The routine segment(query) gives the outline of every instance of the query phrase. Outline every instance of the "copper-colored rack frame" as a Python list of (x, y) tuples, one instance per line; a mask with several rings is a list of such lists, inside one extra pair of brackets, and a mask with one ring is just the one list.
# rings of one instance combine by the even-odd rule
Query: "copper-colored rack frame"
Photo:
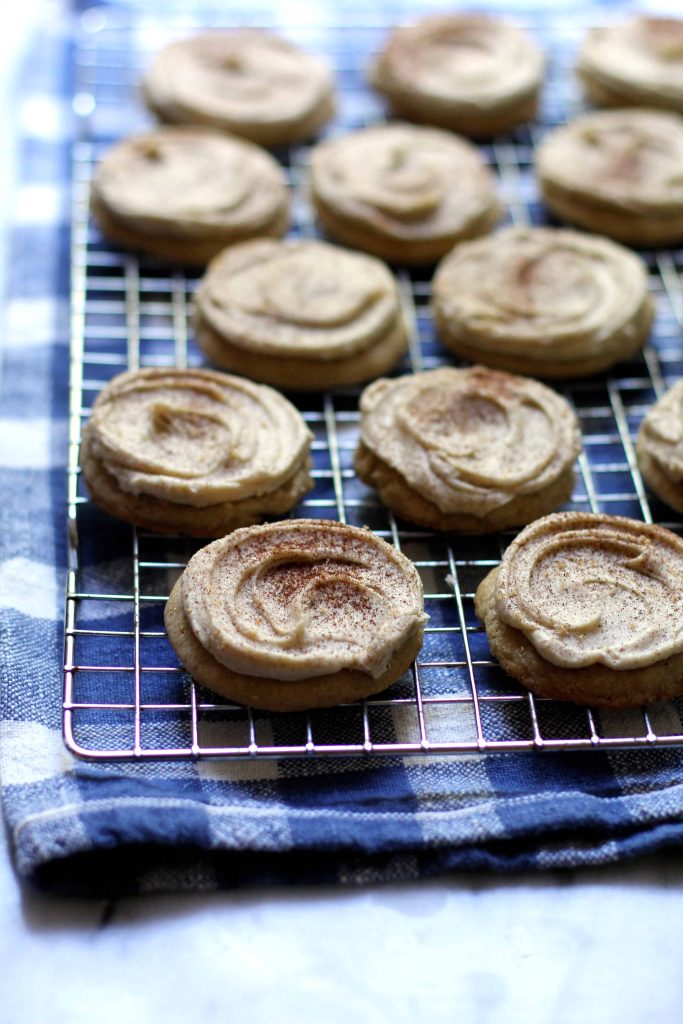
[[(82, 423), (99, 388), (116, 373), (141, 366), (202, 364), (193, 342), (189, 316), (196, 277), (120, 251), (104, 243), (89, 219), (89, 183), (95, 161), (111, 141), (148, 123), (135, 86), (152, 53), (166, 41), (199, 27), (196, 23), (167, 27), (152, 19), (94, 9), (83, 17), (77, 52), (76, 111), (78, 130), (73, 156), (71, 408), (68, 477), (69, 566), (66, 605), (64, 736), (70, 751), (90, 760), (425, 755), (658, 747), (682, 745), (681, 701), (624, 712), (599, 712), (532, 697), (504, 675), (492, 659), (472, 606), (476, 582), (496, 563), (513, 534), (484, 538), (435, 534), (397, 521), (354, 476), (351, 459), (358, 433), (357, 388), (294, 399), (314, 433), (314, 490), (293, 513), (369, 525), (413, 559), (424, 581), (429, 622), (424, 647), (411, 675), (375, 699), (311, 714), (269, 715), (225, 703), (193, 683), (178, 663), (163, 630), (162, 607), (174, 580), (198, 545), (184, 538), (165, 538), (115, 523), (91, 505), (79, 481), (78, 448)], [(653, 340), (642, 356), (618, 368), (619, 374), (574, 382), (561, 389), (575, 406), (582, 426), (584, 452), (578, 461), (576, 490), (568, 508), (626, 514), (681, 531), (671, 512), (650, 500), (637, 471), (632, 440), (645, 410), (683, 371), (683, 252), (645, 252), (658, 311)], [(547, 20), (529, 27), (546, 45), (550, 54), (543, 121), (482, 148), (495, 171), (513, 223), (545, 222), (532, 175), (533, 146), (546, 129), (580, 109), (570, 65), (582, 26)], [(383, 109), (364, 84), (363, 67), (388, 26), (377, 21), (352, 26), (292, 25), (289, 34), (309, 49), (326, 52), (336, 68), (342, 96), (341, 113), (333, 132), (381, 119)], [(429, 307), (429, 275), (398, 272), (405, 310), (413, 334), (405, 371), (434, 367), (449, 361), (435, 338)], [(304, 193), (308, 148), (300, 145), (281, 154), (294, 194), (295, 232), (309, 236), (316, 231)], [(106, 565), (98, 562), (96, 548), (105, 533), (109, 539)]]

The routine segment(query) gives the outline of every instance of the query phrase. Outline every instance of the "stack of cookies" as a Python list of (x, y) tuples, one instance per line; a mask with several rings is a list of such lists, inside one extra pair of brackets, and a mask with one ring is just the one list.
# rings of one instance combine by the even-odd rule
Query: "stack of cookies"
[[(536, 377), (560, 381), (599, 373), (641, 352), (655, 317), (645, 262), (625, 246), (664, 245), (683, 238), (683, 21), (637, 17), (587, 35), (577, 69), (591, 102), (614, 109), (590, 112), (550, 133), (537, 150), (536, 171), (544, 203), (559, 220), (580, 227), (496, 227), (504, 214), (495, 177), (474, 142), (517, 129), (537, 114), (545, 57), (523, 31), (502, 19), (475, 13), (426, 17), (392, 31), (373, 59), (368, 80), (396, 119), (318, 141), (309, 152), (308, 199), (325, 239), (284, 237), (291, 221), (288, 182), (282, 163), (265, 149), (311, 140), (334, 116), (337, 102), (330, 68), (275, 34), (253, 29), (209, 32), (174, 42), (157, 55), (144, 78), (142, 96), (161, 126), (121, 142), (106, 154), (93, 176), (91, 212), (107, 238), (160, 260), (206, 267), (195, 296), (194, 337), (215, 371), (153, 368), (122, 374), (103, 388), (82, 435), (81, 466), (88, 493), (107, 512), (146, 529), (219, 538), (195, 555), (171, 594), (165, 615), (169, 638), (194, 678), (230, 699), (278, 712), (325, 706), (374, 694), (402, 676), (420, 649), (425, 619), (421, 583), (412, 562), (369, 531), (326, 520), (260, 521), (292, 511), (310, 487), (310, 433), (296, 407), (274, 388), (308, 391), (364, 384), (355, 471), (394, 515), (428, 530), (474, 535), (526, 527), (477, 591), (476, 608), (503, 668), (540, 695), (606, 706), (624, 706), (683, 693), (683, 543), (661, 528), (615, 517), (555, 512), (571, 498), (581, 442), (577, 418), (568, 400)], [(644, 418), (635, 449), (644, 479), (668, 505), (683, 512), (683, 393), (677, 384)], [(398, 279), (384, 261), (406, 268), (437, 266), (432, 287), (434, 325), (445, 350), (476, 365), (395, 375), (416, 327), (405, 314)]]

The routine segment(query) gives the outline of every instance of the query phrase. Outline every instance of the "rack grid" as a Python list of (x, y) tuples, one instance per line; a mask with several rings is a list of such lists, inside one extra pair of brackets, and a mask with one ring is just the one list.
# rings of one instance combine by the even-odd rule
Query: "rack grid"
[[(411, 674), (377, 697), (323, 711), (272, 715), (231, 704), (197, 685), (185, 674), (164, 634), (163, 607), (174, 581), (201, 542), (149, 533), (111, 519), (88, 500), (77, 469), (80, 432), (97, 392), (114, 374), (137, 367), (203, 365), (192, 339), (191, 307), (198, 276), (120, 250), (105, 242), (89, 219), (89, 184), (95, 162), (114, 140), (150, 124), (135, 91), (150, 56), (166, 42), (201, 27), (203, 18), (163, 26), (160, 19), (97, 9), (84, 14), (76, 54), (77, 83), (74, 104), (79, 131), (73, 154), (71, 403), (68, 472), (69, 565), (66, 604), (63, 722), (66, 745), (78, 756), (91, 760), (412, 755), (659, 747), (683, 745), (682, 700), (626, 712), (595, 711), (532, 696), (507, 677), (492, 658), (472, 604), (476, 585), (498, 561), (514, 533), (477, 537), (438, 534), (398, 521), (353, 474), (352, 457), (358, 434), (358, 387), (311, 395), (290, 395), (313, 432), (314, 489), (292, 513), (366, 525), (410, 556), (423, 579), (428, 622), (424, 646)], [(619, 373), (573, 382), (561, 389), (578, 412), (583, 442), (574, 493), (566, 508), (626, 515), (682, 532), (683, 524), (646, 492), (636, 466), (632, 439), (646, 410), (683, 371), (683, 251), (644, 251), (657, 308), (654, 337), (642, 355), (617, 367)], [(539, 125), (519, 129), (481, 149), (497, 175), (510, 220), (517, 223), (546, 223), (532, 173), (533, 149), (544, 132), (581, 108), (571, 72), (572, 56), (584, 25), (546, 17), (528, 26), (548, 51), (548, 80)], [(351, 129), (383, 118), (382, 106), (364, 85), (363, 66), (394, 19), (344, 25), (289, 25), (287, 35), (307, 48), (326, 54), (336, 68), (341, 95), (341, 112), (329, 134)], [(449, 362), (436, 338), (429, 310), (430, 272), (397, 272), (413, 340), (400, 373), (430, 368)], [(308, 146), (279, 151), (294, 196), (294, 234), (317, 234), (304, 195)]]

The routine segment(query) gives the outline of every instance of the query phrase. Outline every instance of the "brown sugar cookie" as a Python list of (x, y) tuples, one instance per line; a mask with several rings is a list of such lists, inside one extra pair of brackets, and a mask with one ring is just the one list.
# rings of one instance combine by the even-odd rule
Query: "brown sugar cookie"
[(477, 150), (467, 141), (444, 131), (400, 123), (371, 126), (316, 145), (311, 152), (311, 195), (320, 224), (332, 238), (390, 261), (410, 264), (431, 263), (445, 254), (458, 241), (487, 233), (503, 215), (491, 174)]
[(545, 517), (529, 525), (507, 549), (501, 563), (479, 584), (475, 599), (476, 613), (485, 626), (491, 650), (506, 671), (538, 696), (604, 707), (627, 707), (673, 698), (683, 693), (683, 540), (664, 528), (621, 517), (586, 513), (561, 513)]
[(424, 627), (423, 594), (418, 572), (408, 559), (370, 531), (327, 520), (298, 519), (239, 530), (203, 548), (190, 561), (171, 594), (164, 614), (169, 637), (182, 662), (198, 682), (228, 698), (270, 711), (290, 711), (329, 706), (370, 695), (386, 688), (406, 672), (421, 647)]
[(172, 262), (205, 264), (227, 245), (255, 237), (281, 237), (289, 225), (289, 198), (284, 174), (274, 159), (259, 147), (205, 128), (167, 127), (123, 140), (106, 153), (95, 171), (91, 192), (91, 211), (105, 235), (125, 247), (135, 248)]
[(647, 412), (640, 427), (636, 440), (636, 452), (639, 469), (645, 481), (660, 499), (678, 512), (683, 512), (683, 379), (671, 387)]
[(146, 369), (128, 372), (113, 378), (96, 399), (90, 418), (83, 431), (80, 460), (84, 481), (92, 499), (113, 516), (157, 532), (182, 532), (197, 536), (220, 536), (238, 527), (258, 522), (265, 516), (287, 513), (312, 486), (309, 470), (309, 450), (312, 437), (297, 410), (282, 396), (270, 388), (216, 372), (200, 370)]
[(590, 101), (602, 106), (638, 106), (666, 109), (683, 114), (683, 19), (664, 17), (633, 16), (608, 26), (590, 29), (583, 42), (579, 56), (577, 70)]
[(361, 397), (361, 433), (355, 457), (356, 472), (365, 482), (376, 488), (383, 503), (404, 519), (435, 529), (481, 534), (526, 523), (564, 503), (571, 496), (574, 478), (573, 466), (580, 449), (577, 419), (566, 400), (539, 382), (480, 367), (463, 370), (444, 368), (389, 380), (379, 380), (368, 386)]
[(675, 114), (646, 109), (633, 108), (592, 112), (550, 132), (536, 152), (536, 168), (545, 202), (559, 218), (625, 243), (640, 246), (672, 245), (683, 239), (683, 118)]
[(301, 50), (283, 38), (260, 29), (247, 28), (208, 32), (171, 43), (158, 54), (148, 70), (143, 83), (143, 95), (150, 110), (163, 122), (183, 124), (206, 124), (268, 147), (308, 139), (333, 116), (336, 107), (331, 71), (322, 60)]
[(563, 378), (593, 374), (639, 352), (648, 337), (654, 313), (645, 264), (635, 254), (610, 240), (567, 229), (510, 227), (485, 238), (459, 244), (439, 265), (432, 285), (436, 329), (445, 346), (460, 356), (505, 370), (550, 378)]
[(505, 20), (476, 13), (459, 13), (426, 17), (392, 31), (369, 71), (371, 84), (386, 97), (394, 115), (414, 121), (436, 125), (472, 137), (489, 137), (534, 117), (543, 75), (544, 58), (525, 33)]
[(317, 241), (279, 241), (262, 240), (229, 248), (212, 262), (195, 296), (197, 341), (212, 361), (223, 368), (284, 388), (323, 388), (362, 382), (390, 370), (407, 348), (408, 337), (396, 282), (386, 266), (375, 258)]

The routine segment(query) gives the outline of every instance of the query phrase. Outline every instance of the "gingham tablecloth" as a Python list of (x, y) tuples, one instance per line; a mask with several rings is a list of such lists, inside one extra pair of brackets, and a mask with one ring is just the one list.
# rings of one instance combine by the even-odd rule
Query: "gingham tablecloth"
[(10, 100), (20, 139), (18, 178), (9, 209), (0, 441), (1, 502), (0, 507), (0, 772), (3, 806), (18, 874), (37, 886), (82, 894), (113, 894), (161, 889), (209, 889), (246, 883), (331, 881), (354, 883), (425, 876), (449, 870), (487, 867), (497, 870), (552, 868), (610, 862), (683, 842), (683, 753), (676, 750), (525, 756), (492, 755), (381, 761), (274, 761), (239, 763), (203, 762), (91, 765), (71, 758), (61, 739), (68, 373), (69, 199), (72, 70), (71, 17), (67, 12), (36, 30)]

